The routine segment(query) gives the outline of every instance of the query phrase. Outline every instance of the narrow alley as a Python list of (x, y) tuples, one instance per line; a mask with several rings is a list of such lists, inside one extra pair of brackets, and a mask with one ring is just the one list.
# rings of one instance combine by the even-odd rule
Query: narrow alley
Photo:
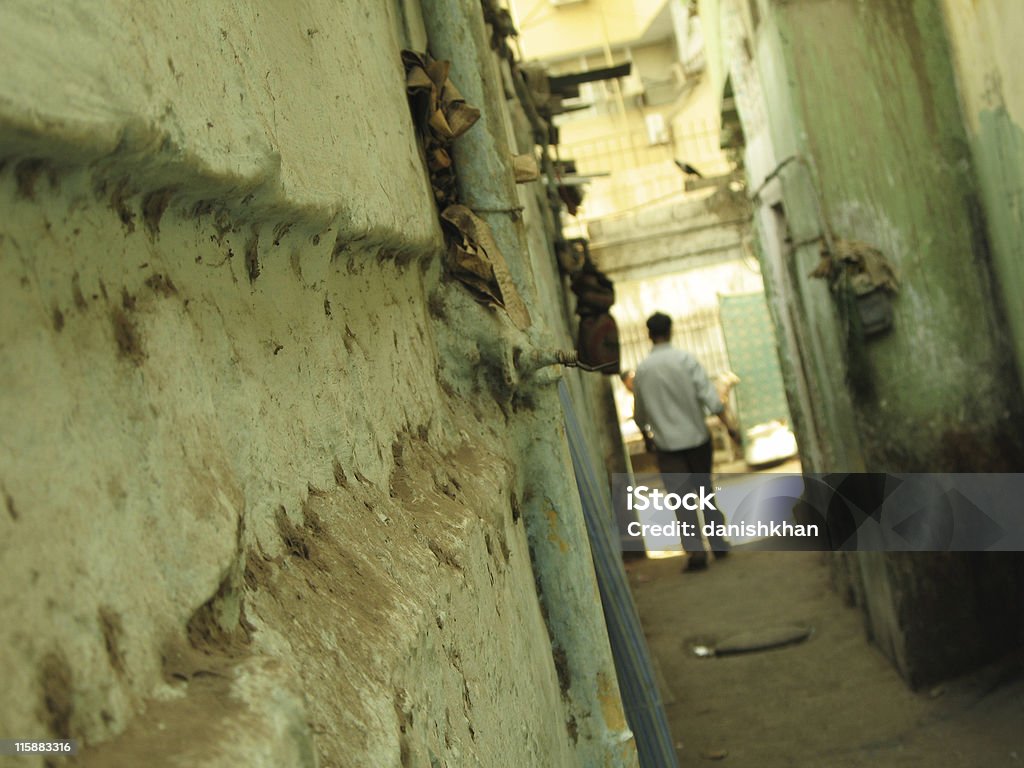
[[(737, 552), (705, 573), (680, 575), (678, 558), (633, 561), (627, 567), (647, 641), (660, 672), (659, 683), (682, 765), (719, 764), (736, 768), (790, 768), (808, 766), (836, 768), (887, 768), (1013, 766), (1024, 764), (1024, 739), (1019, 724), (1024, 705), (1024, 682), (1020, 655), (1005, 659), (974, 674), (911, 692), (881, 653), (869, 643), (859, 612), (837, 598), (825, 559), (831, 555), (814, 552)], [(719, 657), (698, 657), (692, 649), (744, 634), (763, 635), (774, 628), (811, 627), (809, 639), (790, 646)]]
[(989, 768), (1024, 765), (1024, 215), (1024, 0), (200, 0), (156, 3), (7, 0), (0, 2), (0, 766), (24, 768), (774, 768)]

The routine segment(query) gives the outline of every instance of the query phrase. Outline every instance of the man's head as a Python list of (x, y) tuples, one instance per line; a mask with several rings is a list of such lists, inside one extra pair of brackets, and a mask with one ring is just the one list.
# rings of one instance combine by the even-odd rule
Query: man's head
[(672, 319), (667, 315), (661, 312), (657, 312), (648, 319), (646, 323), (651, 341), (655, 343), (670, 341), (671, 335)]

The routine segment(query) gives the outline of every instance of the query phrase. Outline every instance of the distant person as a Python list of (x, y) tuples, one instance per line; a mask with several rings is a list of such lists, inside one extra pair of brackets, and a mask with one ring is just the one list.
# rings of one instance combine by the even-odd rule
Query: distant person
[[(634, 419), (642, 432), (652, 431), (657, 461), (667, 492), (682, 496), (704, 485), (710, 489), (713, 452), (711, 438), (705, 419), (705, 408), (720, 419), (734, 441), (739, 442), (739, 435), (721, 400), (703, 368), (693, 355), (671, 345), (672, 319), (659, 311), (647, 320), (648, 333), (654, 346), (650, 354), (638, 367), (633, 381), (634, 403)], [(699, 570), (707, 567), (708, 562), (696, 510), (688, 510), (681, 506), (675, 513), (680, 524), (695, 532), (695, 536), (681, 536), (683, 546), (688, 556), (686, 570)], [(721, 537), (712, 537), (709, 543), (720, 559), (728, 554), (730, 545)], [(724, 525), (724, 518), (721, 512), (708, 509), (704, 511), (705, 524)]]

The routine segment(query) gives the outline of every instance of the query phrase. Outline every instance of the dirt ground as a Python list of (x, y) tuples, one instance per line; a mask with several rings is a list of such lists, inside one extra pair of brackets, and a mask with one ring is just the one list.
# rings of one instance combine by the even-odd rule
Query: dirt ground
[[(803, 552), (737, 552), (703, 572), (681, 573), (682, 558), (628, 561), (630, 583), (660, 679), (665, 707), (683, 766), (720, 764), (741, 768), (963, 767), (1024, 766), (1024, 667), (1020, 658), (1007, 660), (979, 673), (925, 691), (911, 692), (880, 652), (866, 640), (860, 613), (844, 604), (831, 589), (824, 554)], [(694, 643), (720, 641), (739, 633), (796, 623), (812, 625), (814, 633), (803, 643), (773, 650), (714, 658), (699, 658), (690, 651)]]

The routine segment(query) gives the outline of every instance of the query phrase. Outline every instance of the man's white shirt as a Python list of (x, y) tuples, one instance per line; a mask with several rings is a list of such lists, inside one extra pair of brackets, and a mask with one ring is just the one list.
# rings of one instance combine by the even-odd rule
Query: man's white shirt
[(705, 420), (705, 408), (713, 414), (720, 414), (724, 407), (715, 389), (703, 368), (693, 355), (681, 349), (673, 348), (669, 342), (657, 343), (648, 357), (638, 366), (634, 382), (634, 419), (642, 430), (647, 424), (653, 429), (655, 446), (661, 451), (674, 451), (697, 447), (710, 439)]

